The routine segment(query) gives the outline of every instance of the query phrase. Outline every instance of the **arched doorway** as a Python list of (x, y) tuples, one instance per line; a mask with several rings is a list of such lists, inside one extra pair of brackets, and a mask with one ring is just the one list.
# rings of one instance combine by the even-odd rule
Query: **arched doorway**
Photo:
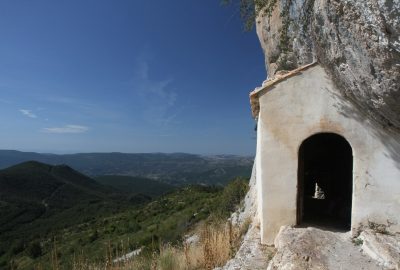
[(320, 226), (343, 230), (349, 230), (351, 223), (352, 189), (353, 182), (352, 172), (353, 164), (352, 149), (349, 143), (343, 137), (333, 133), (319, 133), (308, 138), (302, 143), (299, 150), (297, 212), (297, 224)]

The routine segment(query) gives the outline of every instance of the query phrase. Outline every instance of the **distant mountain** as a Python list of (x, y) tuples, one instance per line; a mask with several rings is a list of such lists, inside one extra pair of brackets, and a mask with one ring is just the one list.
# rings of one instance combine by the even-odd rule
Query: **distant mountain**
[[(33, 237), (45, 234), (53, 230), (80, 223), (116, 212), (133, 204), (127, 200), (126, 195), (111, 187), (105, 186), (65, 165), (54, 166), (34, 161), (28, 161), (0, 171), (0, 242), (5, 243), (17, 237)], [(142, 197), (140, 202), (144, 202)]]
[(34, 161), (29, 161), (8, 168), (0, 171), (0, 196), (1, 200), (16, 202), (40, 203), (48, 207), (70, 207), (83, 200), (96, 199), (104, 199), (110, 197), (111, 188), (107, 188), (90, 178), (80, 173), (65, 165), (60, 165), (54, 166)]
[(0, 150), (0, 169), (25, 161), (32, 160), (54, 165), (61, 164), (65, 164), (89, 176), (110, 175), (122, 175), (149, 178), (176, 185), (192, 184), (223, 185), (232, 179), (233, 176), (237, 176), (250, 177), (251, 169), (253, 162), (253, 157), (228, 155), (203, 156), (199, 155), (180, 153), (167, 154), (161, 153), (136, 154), (118, 153), (93, 153), (71, 154), (66, 155), (44, 154), (29, 152), (24, 152), (9, 150)]
[(175, 189), (175, 187), (169, 184), (147, 178), (127, 176), (111, 175), (105, 176), (100, 176), (93, 178), (98, 182), (103, 185), (112, 187), (118, 190), (123, 193), (126, 193), (131, 198), (140, 194), (152, 197), (153, 198), (167, 193)]

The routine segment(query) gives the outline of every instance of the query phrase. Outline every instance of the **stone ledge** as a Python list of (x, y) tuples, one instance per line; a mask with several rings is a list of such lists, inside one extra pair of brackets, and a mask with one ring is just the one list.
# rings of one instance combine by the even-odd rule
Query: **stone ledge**
[(252, 113), (253, 118), (256, 118), (258, 115), (260, 106), (259, 105), (258, 97), (260, 93), (266, 91), (276, 84), (282, 81), (295, 75), (301, 74), (301, 71), (303, 71), (317, 64), (317, 62), (314, 62), (300, 67), (291, 71), (285, 72), (281, 72), (275, 75), (274, 77), (263, 82), (261, 87), (258, 87), (251, 92), (249, 93)]

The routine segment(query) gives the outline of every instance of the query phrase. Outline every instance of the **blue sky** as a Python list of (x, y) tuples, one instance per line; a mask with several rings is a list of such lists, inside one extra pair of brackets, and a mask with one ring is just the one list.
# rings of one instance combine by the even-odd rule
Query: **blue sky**
[(206, 154), (255, 154), (254, 123), (251, 117), (248, 96), (249, 92), (266, 78), (263, 55), (255, 32), (243, 32), (237, 7), (221, 7), (219, 0), (163, 0), (145, 1), (131, 0), (11, 1), (0, 1), (0, 149), (63, 153), (86, 152), (184, 152)]

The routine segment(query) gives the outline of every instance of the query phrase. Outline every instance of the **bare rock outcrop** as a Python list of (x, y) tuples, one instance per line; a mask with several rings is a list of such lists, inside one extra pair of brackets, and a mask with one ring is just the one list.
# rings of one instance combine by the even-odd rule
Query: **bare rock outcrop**
[(256, 20), (257, 31), (265, 56), (268, 73), (271, 78), (279, 70), (291, 70), (299, 66), (318, 61), (326, 68), (346, 97), (369, 116), (374, 119), (385, 128), (394, 129), (397, 134), (400, 130), (400, 0), (269, 0), (273, 5), (268, 5), (264, 11)]
[(268, 270), (302, 270), (306, 269), (315, 270), (328, 270), (332, 269), (349, 270), (357, 269), (364, 270), (392, 269), (380, 264), (367, 255), (363, 253), (361, 247), (352, 241), (350, 233), (345, 233), (326, 231), (315, 228), (294, 228), (286, 226), (281, 228), (280, 232), (275, 240), (275, 245), (277, 252), (269, 265)]
[(256, 224), (258, 223), (257, 208), (257, 200), (256, 177), (256, 165), (255, 161), (253, 165), (251, 177), (249, 181), (249, 190), (246, 195), (242, 207), (232, 214), (231, 218), (230, 218), (233, 225), (241, 225), (246, 222), (250, 222)]
[(235, 257), (228, 261), (225, 266), (214, 269), (215, 270), (249, 270), (266, 269), (268, 265), (269, 261), (272, 257), (275, 251), (274, 247), (268, 247), (261, 244), (261, 237), (258, 217), (257, 214), (257, 200), (256, 177), (256, 167), (254, 163), (251, 177), (249, 183), (249, 190), (244, 201), (243, 207), (231, 216), (232, 223), (240, 226), (246, 222), (250, 222), (249, 228), (238, 251), (235, 255)]
[(242, 244), (236, 254), (234, 258), (228, 261), (225, 266), (218, 268), (213, 270), (262, 270), (267, 269), (269, 261), (273, 256), (276, 250), (272, 247), (261, 245), (260, 231), (259, 227), (254, 224), (252, 224), (245, 236)]
[(362, 247), (363, 251), (376, 261), (386, 267), (390, 269), (400, 270), (400, 234), (392, 235), (375, 232), (371, 230), (366, 230), (361, 233), (359, 237), (362, 241)]

